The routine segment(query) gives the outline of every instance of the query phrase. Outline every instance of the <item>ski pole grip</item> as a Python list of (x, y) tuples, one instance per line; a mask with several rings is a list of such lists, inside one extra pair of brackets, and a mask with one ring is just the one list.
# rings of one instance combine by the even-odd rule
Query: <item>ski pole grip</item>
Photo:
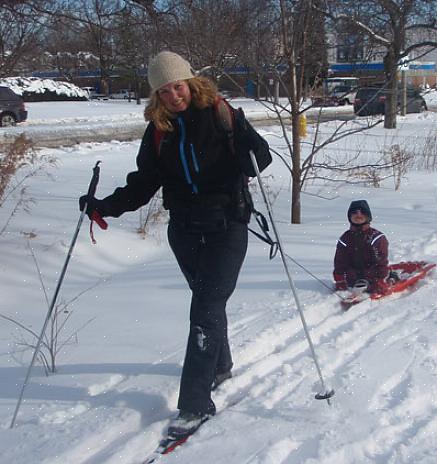
[(108, 224), (96, 210), (95, 209), (92, 213), (92, 215), (91, 220), (96, 222), (99, 226), (101, 229), (105, 230), (108, 228)]
[(87, 195), (89, 199), (90, 198), (94, 197), (99, 180), (100, 169), (99, 165), (102, 161), (97, 161), (93, 169), (93, 175), (89, 186)]
[[(97, 187), (99, 180), (100, 169), (99, 165), (102, 161), (97, 161), (93, 169), (93, 175), (89, 185), (88, 191), (87, 195), (88, 199), (94, 198)], [(91, 226), (93, 220), (98, 224), (101, 229), (105, 230), (108, 228), (108, 224), (96, 210), (94, 210), (91, 215)], [(91, 233), (92, 235), (92, 228)]]

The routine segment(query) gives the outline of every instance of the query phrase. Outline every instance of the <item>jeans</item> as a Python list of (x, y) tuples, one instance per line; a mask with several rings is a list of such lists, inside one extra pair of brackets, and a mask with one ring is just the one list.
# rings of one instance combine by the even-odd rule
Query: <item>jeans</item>
[(171, 211), (168, 232), (169, 243), (192, 292), (190, 312), (190, 329), (180, 385), (178, 409), (195, 413), (215, 413), (215, 406), (211, 399), (211, 386), (216, 374), (229, 371), (233, 367), (227, 332), (226, 303), (235, 288), (237, 280), (247, 249), (247, 240), (248, 232), (247, 225), (224, 217), (220, 221), (216, 214), (204, 216), (201, 221), (179, 216)]

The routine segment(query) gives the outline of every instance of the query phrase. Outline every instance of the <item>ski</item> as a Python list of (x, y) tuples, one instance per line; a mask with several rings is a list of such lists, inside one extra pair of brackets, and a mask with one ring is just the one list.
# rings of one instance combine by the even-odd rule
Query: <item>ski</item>
[(191, 437), (195, 434), (204, 423), (209, 421), (211, 418), (215, 418), (225, 411), (239, 403), (243, 398), (244, 400), (244, 395), (239, 396), (232, 401), (225, 405), (224, 405), (222, 409), (213, 416), (210, 416), (205, 420), (199, 424), (197, 428), (187, 435), (182, 438), (177, 438), (169, 436), (168, 435), (161, 439), (156, 449), (141, 464), (151, 464), (157, 462), (164, 456), (169, 454), (182, 445)]
[(195, 431), (183, 438), (176, 439), (168, 436), (164, 438), (159, 442), (158, 446), (155, 450), (142, 464), (151, 464), (158, 461), (163, 455), (169, 454), (188, 440), (188, 439)]
[(187, 441), (191, 436), (195, 434), (204, 423), (208, 421), (211, 416), (206, 416), (204, 420), (194, 429), (188, 434), (182, 437), (177, 438), (172, 436), (168, 435), (162, 439), (159, 443), (156, 449), (152, 453), (142, 464), (150, 464), (158, 461), (164, 455), (168, 455)]

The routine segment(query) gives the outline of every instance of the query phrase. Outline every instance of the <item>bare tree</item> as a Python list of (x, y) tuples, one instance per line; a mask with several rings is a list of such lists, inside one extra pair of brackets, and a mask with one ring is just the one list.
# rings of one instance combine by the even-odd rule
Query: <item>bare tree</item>
[(47, 23), (46, 42), (44, 48), (41, 52), (40, 69), (52, 69), (57, 70), (62, 77), (70, 81), (79, 75), (80, 71), (88, 69), (95, 69), (99, 67), (99, 58), (91, 51), (89, 43), (85, 40), (85, 36), (81, 32), (81, 24), (74, 19), (66, 16), (62, 16), (52, 15)]
[(32, 2), (2, 2), (0, 9), (0, 76), (9, 76), (23, 70), (25, 63), (28, 68), (34, 57), (38, 55), (37, 51), (44, 24), (41, 24), (41, 17), (38, 21), (32, 16), (35, 12)]
[[(377, 186), (385, 177), (391, 177), (396, 173), (402, 172), (401, 165), (405, 165), (406, 161), (403, 157), (391, 157), (384, 153), (376, 154), (372, 160), (364, 160), (360, 154), (345, 156), (341, 153), (334, 157), (328, 151), (329, 145), (369, 129), (381, 123), (382, 119), (370, 121), (365, 124), (353, 124), (345, 122), (338, 125), (335, 131), (328, 136), (323, 135), (319, 124), (321, 113), (315, 119), (314, 134), (310, 143), (303, 139), (300, 129), (302, 118), (309, 107), (302, 105), (304, 98), (305, 72), (312, 76), (305, 68), (305, 64), (312, 52), (309, 39), (314, 26), (313, 6), (319, 7), (319, 1), (302, 0), (290, 1), (280, 0), (280, 26), (281, 40), (278, 55), (272, 58), (274, 66), (270, 68), (270, 73), (275, 73), (283, 92), (287, 96), (287, 100), (279, 100), (270, 95), (262, 101), (269, 109), (275, 112), (282, 128), (282, 138), (285, 144), (283, 149), (274, 151), (282, 160), (291, 174), (291, 223), (301, 223), (301, 195), (306, 185), (317, 182), (341, 184), (346, 183), (370, 183)], [(319, 67), (313, 68), (313, 79), (322, 70), (323, 60), (319, 60)], [(285, 67), (285, 73), (279, 70)], [(289, 123), (291, 119), (291, 135)]]
[(171, 0), (165, 17), (166, 39), (161, 44), (184, 54), (196, 69), (206, 66), (210, 66), (214, 69), (237, 64), (238, 57), (243, 55), (243, 42), (242, 38), (246, 35), (251, 16), (251, 12), (247, 1), (233, 2), (224, 0)]
[(152, 39), (154, 26), (148, 13), (142, 9), (131, 7), (129, 4), (116, 19), (113, 33), (116, 53), (116, 60), (115, 65), (123, 77), (128, 79), (130, 83), (130, 90), (134, 90), (136, 98), (138, 104), (140, 104), (141, 91), (145, 78), (144, 74), (149, 58), (153, 53)]
[[(66, 338), (61, 339), (74, 312), (74, 303), (83, 295), (97, 286), (99, 282), (81, 291), (68, 301), (61, 301), (57, 303), (50, 317), (48, 327), (48, 331), (44, 334), (38, 354), (38, 358), (42, 365), (47, 375), (56, 373), (57, 367), (57, 357), (67, 346), (78, 342), (78, 333), (93, 321), (95, 318), (89, 320), (78, 328), (73, 330)], [(37, 350), (37, 342), (40, 336), (35, 331), (28, 327), (22, 322), (12, 317), (0, 313), (0, 318), (13, 324), (17, 330), (14, 332), (14, 340), (16, 348), (12, 353), (15, 358), (17, 354)], [(34, 262), (46, 304), (50, 306), (47, 290), (37, 258), (32, 247), (29, 240), (27, 245)]]
[(65, 64), (68, 63), (67, 67), (71, 66), (72, 62), (79, 66), (85, 56), (92, 56), (97, 58), (96, 64), (100, 72), (101, 89), (102, 93), (108, 93), (110, 76), (115, 62), (115, 50), (113, 32), (115, 21), (125, 7), (125, 2), (121, 0), (57, 0), (51, 9), (46, 9), (43, 13), (50, 16), (51, 35), (55, 37), (63, 36), (64, 40), (52, 42), (50, 48), (50, 55), (65, 72)]
[(437, 0), (365, 0), (358, 2), (351, 0), (326, 0), (325, 4), (327, 8), (324, 12), (340, 26), (345, 23), (350, 23), (365, 35), (371, 45), (376, 45), (384, 50), (384, 68), (387, 90), (386, 111), (384, 123), (384, 127), (390, 129), (396, 127), (397, 100), (397, 77), (398, 67), (402, 59), (408, 57), (413, 51), (420, 50), (424, 53), (437, 47), (435, 36), (437, 29)]
[(156, 55), (162, 48), (164, 46), (170, 46), (169, 41), (168, 32), (173, 28), (174, 9), (178, 7), (178, 2), (171, 1), (165, 2), (159, 2), (152, 0), (124, 0), (127, 6), (132, 6), (134, 5), (142, 9), (149, 19), (151, 26), (151, 33), (148, 37), (152, 55)]
[[(280, 0), (280, 9), (282, 56), (286, 64), (288, 81), (287, 92), (290, 108), (292, 131), (291, 141), (288, 145), (291, 155), (292, 195), (291, 202), (291, 223), (301, 223), (301, 201), (300, 201), (302, 186), (301, 139), (299, 129), (299, 124), (301, 116), (301, 110), (300, 106), (305, 85), (309, 78), (306, 66), (313, 51), (309, 46), (311, 33), (314, 29), (314, 19), (320, 20), (314, 14), (314, 5), (318, 6), (318, 0), (298, 0), (291, 2)], [(313, 72), (315, 76), (321, 71), (323, 58), (319, 63), (319, 69)], [(313, 36), (313, 44), (318, 47)], [(283, 87), (285, 83), (283, 79)]]
[(29, 8), (32, 12), (42, 12), (47, 10), (53, 2), (53, 0), (0, 0), (0, 8), (7, 10), (11, 12), (16, 12), (20, 14), (25, 14), (21, 8), (25, 7)]

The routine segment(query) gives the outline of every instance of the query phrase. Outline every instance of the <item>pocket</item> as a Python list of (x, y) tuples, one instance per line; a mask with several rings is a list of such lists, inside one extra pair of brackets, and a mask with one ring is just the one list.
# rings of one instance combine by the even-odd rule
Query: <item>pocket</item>
[(231, 214), (232, 218), (247, 225), (250, 222), (251, 214), (253, 210), (253, 201), (247, 185), (243, 185), (235, 191), (233, 196), (231, 210)]

